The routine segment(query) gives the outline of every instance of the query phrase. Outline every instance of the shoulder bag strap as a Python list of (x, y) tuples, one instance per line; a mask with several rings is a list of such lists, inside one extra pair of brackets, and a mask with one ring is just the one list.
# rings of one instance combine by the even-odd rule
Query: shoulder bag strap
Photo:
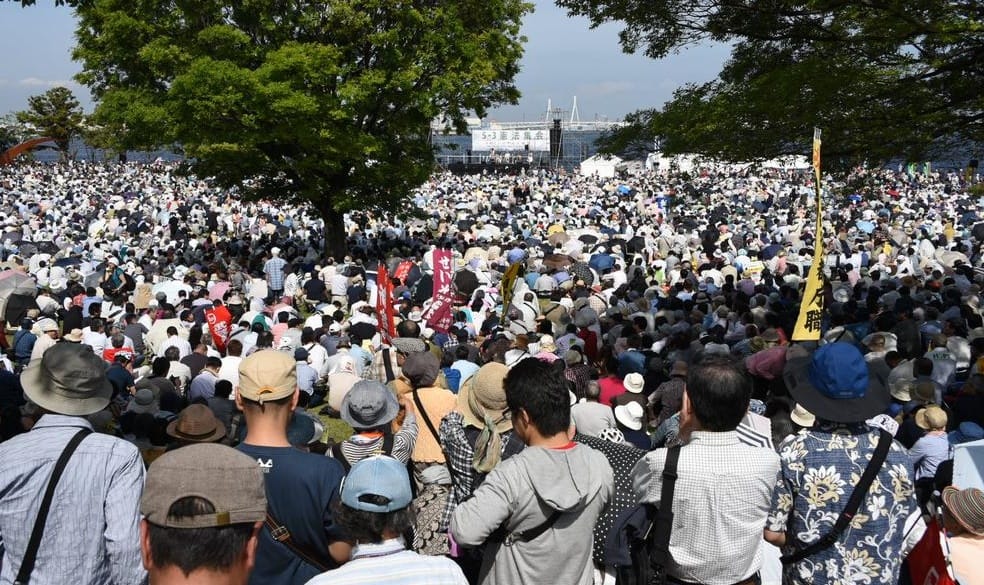
[(412, 390), (412, 397), (417, 411), (421, 417), (440, 448), (443, 456), (445, 460), (445, 464), (454, 486), (459, 486), (460, 482), (456, 472), (449, 456), (441, 444), (439, 434), (423, 406), (418, 394), (418, 390)]
[(305, 548), (294, 542), (287, 527), (279, 523), (275, 517), (268, 511), (265, 517), (264, 524), (269, 530), (273, 539), (283, 544), (293, 553), (304, 562), (314, 567), (323, 572), (336, 568), (338, 565), (328, 556), (328, 562), (326, 562)]
[(34, 568), (36, 558), (44, 532), (46, 521), (57, 485), (72, 455), (80, 444), (92, 431), (83, 427), (70, 440), (65, 447), (55, 465), (47, 485), (21, 565), (17, 573), (15, 584), (20, 585), (26, 585), (29, 581)]
[(385, 432), (382, 443), (382, 453), (392, 457), (395, 439), (394, 433), (390, 432)]
[(391, 356), (390, 348), (382, 348), (382, 357), (384, 369), (385, 370), (386, 382), (387, 384), (395, 380), (396, 378), (392, 365), (390, 361), (390, 354)]
[(883, 429), (874, 453), (858, 483), (855, 487), (846, 506), (829, 532), (817, 541), (789, 555), (782, 556), (781, 561), (784, 565), (795, 563), (831, 546), (836, 542), (852, 520), (875, 477), (884, 463), (894, 437)]
[(351, 469), (351, 465), (348, 461), (343, 452), (341, 447), (341, 443), (334, 443), (331, 448), (332, 457), (339, 461), (342, 465), (347, 475)]
[[(661, 495), (659, 509), (651, 529), (655, 530), (652, 549), (651, 560), (652, 565), (665, 568), (670, 558), (669, 547), (674, 515), (672, 507), (675, 484), (677, 477), (677, 468), (681, 449), (680, 445), (668, 449), (666, 458), (661, 476), (662, 480)], [(665, 570), (661, 571), (665, 574)]]
[(426, 411), (419, 396), (418, 390), (412, 390), (412, 395), (417, 411), (424, 420), (425, 424), (436, 441), (440, 444), (440, 440), (438, 432)]

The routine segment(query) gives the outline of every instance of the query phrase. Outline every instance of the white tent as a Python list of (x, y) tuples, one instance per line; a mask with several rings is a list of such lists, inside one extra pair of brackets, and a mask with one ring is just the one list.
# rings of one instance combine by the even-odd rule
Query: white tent
[(583, 176), (595, 176), (603, 178), (611, 178), (615, 177), (616, 172), (623, 163), (622, 159), (616, 156), (609, 156), (597, 154), (581, 162), (580, 167), (580, 174)]

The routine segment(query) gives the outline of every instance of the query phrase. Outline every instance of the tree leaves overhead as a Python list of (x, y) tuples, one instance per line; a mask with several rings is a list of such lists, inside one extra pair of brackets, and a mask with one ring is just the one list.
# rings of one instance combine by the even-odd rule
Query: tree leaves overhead
[(593, 27), (613, 20), (625, 25), (619, 37), (624, 50), (659, 58), (696, 44), (714, 40), (732, 45), (732, 55), (714, 82), (681, 87), (664, 107), (639, 113), (633, 119), (636, 127), (609, 136), (608, 149), (615, 149), (659, 137), (665, 150), (672, 152), (699, 152), (734, 159), (750, 159), (808, 152), (812, 126), (824, 128), (824, 150), (845, 162), (878, 162), (895, 156), (928, 157), (955, 145), (984, 140), (984, 3), (968, 0), (809, 0), (805, 1), (757, 0), (557, 0), (569, 13), (588, 17)]
[(464, 128), (466, 116), (501, 103), (515, 103), (519, 94), (513, 83), (522, 54), (521, 19), (532, 7), (518, 0), (328, 0), (241, 0), (233, 3), (208, 0), (94, 0), (74, 3), (79, 20), (74, 57), (84, 65), (78, 80), (89, 86), (99, 103), (94, 116), (100, 125), (119, 129), (117, 148), (141, 148), (180, 143), (198, 171), (231, 186), (246, 183), (250, 196), (283, 198), (311, 204), (338, 229), (341, 213), (358, 207), (400, 211), (410, 190), (427, 179), (435, 158), (429, 140), (431, 120), (441, 116), (453, 126)]

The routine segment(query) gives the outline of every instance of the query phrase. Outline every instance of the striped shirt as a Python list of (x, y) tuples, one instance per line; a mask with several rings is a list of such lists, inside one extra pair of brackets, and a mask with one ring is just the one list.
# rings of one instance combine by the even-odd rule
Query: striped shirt
[[(31, 581), (38, 584), (70, 583), (74, 585), (129, 584), (144, 583), (146, 576), (142, 563), (139, 542), (139, 503), (144, 481), (144, 466), (138, 449), (130, 443), (104, 434), (94, 433), (85, 438), (71, 458), (60, 479), (52, 501)], [(50, 476), (56, 462), (68, 441), (82, 428), (93, 428), (84, 418), (45, 414), (31, 431), (0, 444), (0, 533), (4, 546), (0, 584), (11, 584), (20, 566)]]
[(308, 581), (306, 585), (467, 585), (468, 583), (458, 566), (451, 560), (445, 557), (433, 556), (425, 556), (406, 549), (402, 538), (388, 540), (377, 544), (366, 543), (357, 545), (352, 552), (351, 560), (339, 568), (322, 574)]

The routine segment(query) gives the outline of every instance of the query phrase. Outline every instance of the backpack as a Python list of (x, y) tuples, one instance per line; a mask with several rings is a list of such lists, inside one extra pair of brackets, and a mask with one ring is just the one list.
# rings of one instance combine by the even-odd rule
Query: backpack
[(616, 568), (616, 585), (664, 585), (667, 581), (666, 565), (670, 559), (669, 545), (673, 519), (672, 505), (680, 447), (669, 448), (662, 473), (661, 508), (648, 504), (640, 504), (624, 510), (618, 517), (606, 543), (605, 559), (607, 564)]

